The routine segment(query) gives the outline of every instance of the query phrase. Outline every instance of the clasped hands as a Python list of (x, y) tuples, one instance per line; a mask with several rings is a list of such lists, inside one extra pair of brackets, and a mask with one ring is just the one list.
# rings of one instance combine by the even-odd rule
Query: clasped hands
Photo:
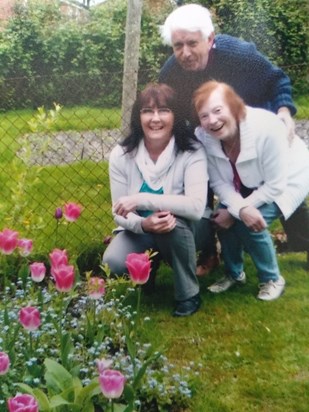
[[(175, 228), (176, 224), (176, 218), (171, 212), (167, 211), (157, 211), (142, 220), (142, 227), (144, 232), (161, 233), (167, 233), (171, 231)], [(138, 206), (135, 196), (123, 196), (115, 203), (113, 209), (115, 214), (122, 216), (126, 218), (129, 212), (135, 212)]]
[[(240, 218), (247, 227), (251, 230), (255, 232), (259, 232), (263, 230), (268, 226), (260, 211), (256, 208), (252, 206), (246, 206), (239, 211)], [(235, 218), (229, 213), (227, 209), (218, 209), (212, 216), (211, 221), (220, 229), (228, 229), (235, 223)]]

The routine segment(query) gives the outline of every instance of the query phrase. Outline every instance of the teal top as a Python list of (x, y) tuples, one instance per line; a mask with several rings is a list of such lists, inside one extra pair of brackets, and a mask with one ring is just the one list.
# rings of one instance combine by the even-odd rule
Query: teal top
[[(153, 189), (144, 181), (139, 191), (141, 193), (148, 193), (157, 194), (159, 195), (164, 193), (163, 191), (163, 187), (160, 188), (156, 190)], [(142, 217), (147, 217), (153, 213), (153, 211), (147, 210), (137, 210), (137, 213)]]

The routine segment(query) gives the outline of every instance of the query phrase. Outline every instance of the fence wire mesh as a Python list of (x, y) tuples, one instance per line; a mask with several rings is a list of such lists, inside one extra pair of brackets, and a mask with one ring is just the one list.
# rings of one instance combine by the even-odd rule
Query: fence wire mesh
[[(0, 180), (2, 191), (0, 206), (0, 215), (2, 222), (2, 228), (7, 227), (20, 231), (23, 237), (34, 237), (43, 252), (55, 247), (72, 247), (79, 250), (85, 246), (97, 242), (102, 242), (104, 238), (110, 235), (114, 225), (112, 218), (108, 171), (108, 160), (110, 151), (123, 136), (121, 130), (121, 109), (122, 73), (111, 73), (107, 76), (88, 77), (86, 83), (79, 80), (83, 75), (72, 78), (63, 75), (61, 83), (56, 78), (9, 79), (1, 80), (2, 97), (2, 102), (6, 99), (15, 99), (15, 103), (23, 109), (3, 110), (0, 114)], [(73, 224), (63, 220), (56, 220), (54, 216), (55, 209), (69, 202), (74, 202), (81, 205), (83, 210), (80, 218)], [(300, 133), (308, 137), (307, 121), (303, 121), (303, 125), (298, 125)], [(31, 89), (36, 87), (42, 91), (36, 95), (36, 100), (29, 99)], [(309, 113), (299, 113), (300, 117), (309, 119)], [(150, 80), (143, 74), (143, 84)], [(134, 103), (129, 101), (128, 108)]]

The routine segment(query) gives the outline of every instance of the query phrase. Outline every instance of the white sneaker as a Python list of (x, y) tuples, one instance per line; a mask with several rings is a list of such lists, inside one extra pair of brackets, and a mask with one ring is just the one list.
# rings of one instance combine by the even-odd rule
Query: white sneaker
[(245, 284), (246, 282), (246, 277), (245, 272), (242, 272), (237, 279), (234, 278), (228, 275), (227, 275), (220, 279), (216, 282), (208, 287), (208, 290), (212, 292), (213, 293), (220, 293), (225, 291), (232, 287), (233, 285), (238, 284)]
[(283, 292), (284, 292), (285, 282), (284, 278), (280, 275), (278, 281), (268, 281), (270, 282), (260, 284), (260, 290), (258, 295), (257, 298), (261, 300), (268, 301), (274, 300), (280, 297)]

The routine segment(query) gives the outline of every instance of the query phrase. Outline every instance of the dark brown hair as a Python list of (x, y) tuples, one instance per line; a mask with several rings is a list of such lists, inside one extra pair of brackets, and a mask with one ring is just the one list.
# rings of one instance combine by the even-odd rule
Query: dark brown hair
[(132, 152), (138, 145), (140, 141), (144, 137), (141, 122), (141, 117), (140, 112), (142, 108), (149, 107), (165, 107), (170, 109), (174, 115), (174, 123), (172, 132), (175, 137), (175, 143), (178, 149), (182, 151), (190, 150), (194, 150), (194, 142), (197, 140), (192, 131), (190, 131), (186, 124), (185, 119), (180, 115), (179, 104), (182, 104), (177, 99), (176, 91), (169, 86), (163, 83), (150, 83), (140, 92), (132, 107), (130, 126), (130, 133), (121, 144), (126, 148), (126, 152)]

